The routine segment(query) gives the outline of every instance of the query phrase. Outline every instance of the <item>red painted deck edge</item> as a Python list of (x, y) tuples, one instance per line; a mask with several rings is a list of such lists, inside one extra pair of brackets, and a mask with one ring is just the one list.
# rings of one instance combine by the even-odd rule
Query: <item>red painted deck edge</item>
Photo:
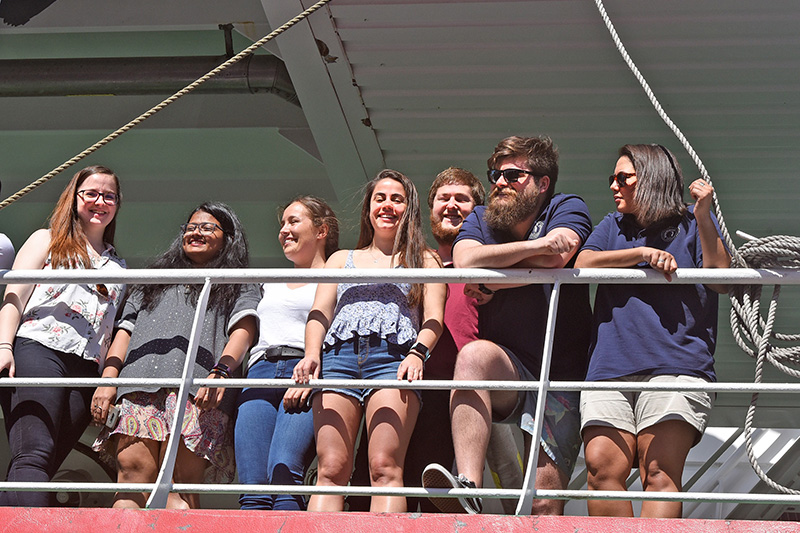
[(262, 531), (286, 533), (316, 532), (349, 533), (419, 532), (424, 533), (522, 532), (585, 533), (591, 532), (616, 533), (657, 533), (664, 532), (699, 533), (792, 533), (800, 531), (800, 522), (628, 519), (576, 517), (515, 517), (495, 515), (378, 514), (364, 513), (323, 513), (222, 510), (169, 511), (162, 510), (150, 511), (95, 509), (0, 508), (0, 531), (17, 533), (88, 532), (219, 533), (252, 533)]

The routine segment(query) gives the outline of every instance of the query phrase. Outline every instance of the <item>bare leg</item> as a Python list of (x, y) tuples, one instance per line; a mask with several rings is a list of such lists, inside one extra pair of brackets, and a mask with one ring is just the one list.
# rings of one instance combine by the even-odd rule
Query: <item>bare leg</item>
[[(502, 417), (510, 414), (517, 402), (517, 392), (459, 390), (451, 393), (451, 422), (455, 454), (458, 471), (481, 488), (487, 446), (491, 432), (492, 412), (498, 414)], [(454, 380), (514, 380), (519, 379), (515, 366), (509, 359), (505, 351), (492, 342), (479, 340), (468, 344), (459, 352), (455, 367)]]
[[(681, 490), (683, 470), (688, 453), (697, 435), (697, 430), (684, 420), (667, 420), (641, 431), (637, 437), (640, 471), (644, 491), (677, 492)], [(682, 514), (682, 503), (669, 501), (643, 501), (641, 517), (670, 518), (680, 518)]]
[[(197, 455), (186, 447), (181, 438), (179, 445), (173, 475), (173, 482), (178, 483), (197, 484), (203, 481), (206, 468), (209, 466), (209, 462), (204, 458)], [(200, 507), (199, 502), (199, 494), (193, 493), (169, 493), (166, 509), (197, 509)], [(162, 448), (162, 453), (166, 452), (166, 442), (164, 442)]]
[[(419, 400), (416, 394), (409, 390), (384, 389), (375, 391), (369, 396), (366, 406), (366, 418), (369, 448), (369, 459), (371, 482), (373, 487), (403, 487), (403, 470), (406, 452), (420, 408)], [(370, 512), (406, 512), (406, 498), (397, 496), (375, 496), (371, 498)]]
[[(352, 472), (354, 447), (362, 415), (362, 409), (359, 401), (350, 396), (334, 392), (322, 392), (315, 395), (312, 402), (318, 458), (317, 486), (347, 486)], [(344, 497), (336, 495), (313, 495), (309, 500), (308, 511), (342, 511), (344, 507)]]
[[(637, 445), (636, 436), (626, 431), (604, 426), (589, 426), (584, 429), (583, 436), (585, 444), (585, 456), (588, 474), (588, 489), (594, 490), (627, 491), (626, 481), (632, 469)], [(588, 510), (590, 516), (608, 516), (633, 517), (633, 512), (631, 502), (622, 500), (588, 500)]]
[[(117, 441), (117, 466), (118, 470), (117, 483), (154, 483), (157, 478), (160, 460), (159, 450), (161, 443), (150, 439), (145, 439), (119, 434), (115, 437)], [(113, 508), (144, 508), (148, 497), (148, 493), (127, 493), (119, 492), (115, 495)]]
[[(539, 445), (538, 449), (537, 470), (535, 489), (558, 490), (562, 490), (567, 488), (569, 481), (567, 476), (547, 454)], [(566, 500), (550, 499), (534, 499), (532, 503), (532, 509), (531, 513), (534, 515), (563, 515)], [(531, 435), (525, 433), (525, 442), (526, 458), (529, 452), (532, 439)]]

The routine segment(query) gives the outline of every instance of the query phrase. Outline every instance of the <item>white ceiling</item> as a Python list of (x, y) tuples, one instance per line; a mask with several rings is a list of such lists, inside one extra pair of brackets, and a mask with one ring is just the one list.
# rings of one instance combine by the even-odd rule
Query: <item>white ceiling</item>
[[(285, 61), (301, 107), (269, 94), (190, 94), (79, 164), (104, 163), (122, 175), (125, 204), (120, 216), (119, 249), (137, 267), (164, 248), (191, 207), (210, 197), (232, 204), (248, 227), (254, 266), (286, 265), (276, 245), (275, 209), (295, 194), (312, 192), (328, 198), (348, 222), (343, 243), (352, 245), (356, 234), (354, 213), (360, 184), (386, 165), (410, 175), (424, 192), (437, 172), (454, 164), (482, 175), (495, 142), (510, 134), (549, 134), (561, 149), (560, 190), (583, 195), (596, 223), (612, 207), (606, 181), (622, 143), (659, 142), (677, 152), (687, 178), (698, 175), (693, 164), (658, 116), (617, 52), (592, 0), (510, 1), (334, 0), (277, 38), (266, 50)], [(607, 0), (606, 7), (625, 45), (667, 111), (695, 147), (714, 180), (729, 228), (757, 235), (797, 234), (800, 227), (800, 187), (795, 180), (800, 161), (800, 4), (795, 0), (673, 0), (667, 1)], [(237, 52), (313, 4), (304, 0), (182, 0), (160, 1), (57, 0), (20, 26), (0, 25), (0, 59), (14, 59), (223, 55), (225, 48), (220, 24), (233, 23)], [(31, 182), (163, 99), (168, 94), (143, 96), (0, 97), (0, 173), (4, 197)], [(27, 235), (42, 224), (64, 182), (74, 168), (0, 212), (0, 228), (19, 246)], [(753, 368), (725, 332), (721, 333), (719, 374), (746, 380)], [(790, 331), (798, 322), (797, 291), (786, 291), (780, 321)], [(0, 12), (27, 3), (0, 0)], [(323, 57), (315, 40), (323, 41), (329, 50)]]

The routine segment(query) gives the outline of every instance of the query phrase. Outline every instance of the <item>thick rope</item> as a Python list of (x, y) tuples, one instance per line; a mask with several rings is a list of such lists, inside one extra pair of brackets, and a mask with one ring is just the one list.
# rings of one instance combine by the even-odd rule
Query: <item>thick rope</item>
[[(800, 377), (800, 346), (783, 347), (774, 345), (773, 341), (795, 342), (800, 341), (800, 334), (784, 334), (773, 331), (781, 286), (776, 285), (773, 290), (766, 320), (760, 315), (762, 285), (736, 286), (729, 292), (731, 302), (731, 327), (734, 338), (743, 351), (756, 359), (755, 382), (759, 384), (762, 380), (764, 362), (768, 361), (781, 371), (796, 378)], [(780, 235), (751, 240), (737, 250), (727, 229), (715, 191), (713, 195), (713, 204), (723, 238), (732, 255), (731, 267), (745, 268), (800, 268), (800, 238)], [(642, 87), (658, 114), (682, 144), (697, 166), (703, 179), (711, 184), (711, 179), (703, 163), (687, 139), (665, 112), (646, 81), (627, 52), (603, 6), (602, 0), (594, 1), (620, 54)], [(757, 463), (752, 444), (753, 423), (758, 397), (757, 393), (752, 396), (745, 420), (745, 441), (748, 458), (756, 474), (768, 485), (777, 491), (792, 494), (800, 494), (797, 490), (779, 484), (767, 476)]]
[(94, 144), (19, 191), (5, 199), (0, 205), (1, 210), (51, 179), (63, 171), (141, 123), (202, 84), (237, 62), (252, 54), (261, 47), (331, 1), (332, 0), (321, 0), (278, 28), (226, 61), (163, 101)]

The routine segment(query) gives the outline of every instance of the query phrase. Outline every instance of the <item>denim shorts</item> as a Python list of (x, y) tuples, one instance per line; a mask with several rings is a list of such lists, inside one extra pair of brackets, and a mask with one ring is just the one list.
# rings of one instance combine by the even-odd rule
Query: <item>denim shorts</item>
[[(580, 432), (580, 391), (551, 391), (546, 394), (543, 427), (540, 443), (543, 450), (570, 479), (582, 444)], [(519, 391), (515, 408), (509, 416), (502, 420), (492, 420), (496, 423), (515, 423), (524, 431), (532, 435), (535, 429), (535, 419), (538, 391)], [(539, 381), (539, 376), (533, 375), (509, 349), (499, 345), (504, 351), (515, 366), (521, 381)]]
[[(323, 355), (321, 375), (323, 379), (334, 379), (338, 380), (351, 379), (397, 380), (397, 372), (402, 361), (408, 351), (408, 346), (391, 343), (375, 334), (368, 336), (356, 336), (345, 341), (339, 341), (325, 351)], [(355, 388), (322, 388), (321, 390), (341, 393), (356, 398), (363, 404), (366, 398), (374, 391), (379, 389), (369, 388), (365, 389)], [(421, 399), (419, 391), (414, 390), (418, 398)]]

